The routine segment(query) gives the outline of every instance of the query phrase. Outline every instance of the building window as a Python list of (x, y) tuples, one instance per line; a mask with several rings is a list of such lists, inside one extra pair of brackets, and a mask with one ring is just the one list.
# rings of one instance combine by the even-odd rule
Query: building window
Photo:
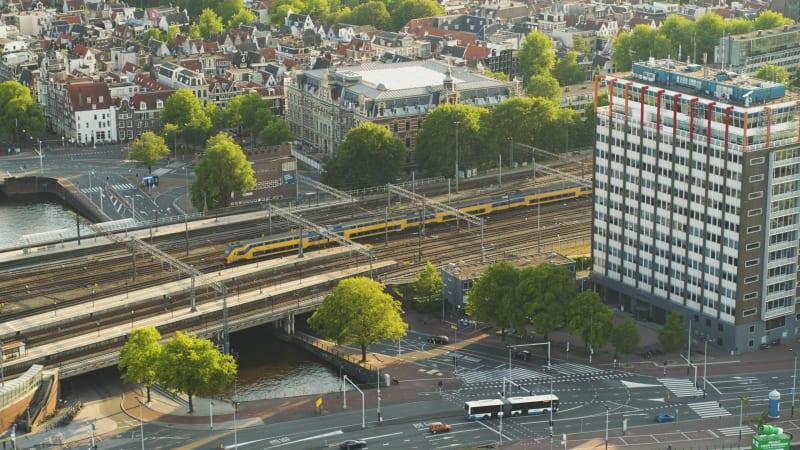
[(746, 245), (746, 250), (749, 251), (755, 250), (760, 248), (760, 242), (754, 242)]
[(757, 311), (756, 307), (752, 309), (746, 310), (743, 312), (743, 316), (745, 317), (755, 315)]
[(757, 192), (752, 192), (748, 194), (748, 200), (752, 200), (759, 199), (763, 197), (763, 191), (755, 191)]
[(758, 258), (755, 259), (747, 260), (745, 264), (745, 267), (751, 267), (756, 266), (760, 263), (760, 259)]
[(744, 300), (747, 301), (754, 300), (758, 298), (758, 292), (751, 292), (744, 295)]
[(759, 174), (757, 175), (753, 175), (749, 177), (749, 182), (752, 183), (759, 182), (763, 181), (764, 177), (764, 175), (763, 174)]
[(748, 341), (748, 346), (749, 348), (753, 348), (754, 346), (754, 339), (753, 341), (752, 339)]
[(756, 157), (758, 158), (753, 158), (750, 160), (750, 164), (751, 166), (763, 164), (765, 161), (765, 157)]
[(761, 226), (759, 225), (754, 226), (748, 227), (746, 232), (749, 234), (756, 233), (761, 231)]
[(762, 209), (760, 208), (754, 208), (756, 209), (752, 209), (748, 210), (748, 217), (760, 216), (762, 213)]
[(754, 276), (746, 277), (744, 280), (744, 284), (751, 284), (759, 281), (759, 276), (757, 275)]
[(756, 332), (755, 331), (755, 326), (751, 325), (749, 328), (749, 332), (752, 333)]

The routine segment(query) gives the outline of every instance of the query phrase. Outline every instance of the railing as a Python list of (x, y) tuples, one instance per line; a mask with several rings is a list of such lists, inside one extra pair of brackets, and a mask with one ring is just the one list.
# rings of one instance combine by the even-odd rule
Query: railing
[(32, 365), (24, 374), (12, 380), (5, 380), (2, 387), (0, 387), (0, 410), (4, 409), (17, 401), (35, 389), (38, 388), (42, 380), (42, 372), (44, 367), (40, 365)]

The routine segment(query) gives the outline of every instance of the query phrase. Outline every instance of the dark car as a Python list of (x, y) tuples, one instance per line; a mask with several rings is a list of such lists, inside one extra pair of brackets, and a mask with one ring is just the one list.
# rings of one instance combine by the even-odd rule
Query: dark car
[(363, 440), (346, 440), (340, 444), (339, 448), (343, 450), (362, 449), (367, 449), (367, 442)]
[(665, 412), (659, 412), (655, 417), (655, 422), (660, 423), (671, 422), (675, 421), (675, 417)]
[(526, 361), (530, 359), (531, 355), (530, 351), (526, 350), (518, 350), (514, 352), (514, 356), (518, 359), (521, 359)]
[(439, 344), (441, 345), (448, 344), (450, 339), (446, 336), (432, 336), (428, 338), (428, 342), (435, 344)]

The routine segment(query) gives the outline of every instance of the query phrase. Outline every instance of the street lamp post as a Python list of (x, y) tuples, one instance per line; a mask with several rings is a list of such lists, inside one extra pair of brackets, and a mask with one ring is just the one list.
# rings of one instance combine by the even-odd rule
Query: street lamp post
[(145, 450), (144, 441), (143, 420), (142, 415), (142, 411), (141, 407), (142, 405), (142, 401), (140, 397), (136, 397), (139, 404), (139, 414), (140, 424), (141, 446), (141, 450)]
[(743, 407), (743, 397), (741, 396), (739, 397), (740, 403), (740, 411), (739, 430), (739, 441), (741, 441), (742, 435), (742, 427)]
[(707, 349), (708, 339), (706, 338), (704, 342), (704, 358), (703, 385), (703, 392), (705, 396), (706, 387), (707, 371)]
[(381, 398), (380, 388), (381, 386), (380, 371), (380, 367), (377, 367), (377, 412), (378, 424), (382, 423), (382, 419), (380, 406)]
[(794, 414), (795, 404), (796, 379), (797, 375), (797, 362), (798, 358), (796, 353), (792, 350), (794, 357), (793, 381), (792, 394), (791, 416), (792, 418)]
[(609, 415), (609, 408), (606, 404), (606, 418), (605, 437), (605, 449), (607, 450), (608, 448), (608, 435)]
[(460, 121), (455, 121), (454, 124), (456, 128), (455, 137), (455, 147), (456, 151), (455, 162), (455, 182), (456, 192), (459, 193), (459, 142), (458, 138)]

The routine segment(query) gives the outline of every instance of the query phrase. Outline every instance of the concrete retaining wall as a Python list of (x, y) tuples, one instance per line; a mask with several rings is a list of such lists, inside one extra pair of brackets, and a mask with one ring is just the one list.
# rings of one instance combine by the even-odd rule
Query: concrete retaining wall
[(93, 203), (74, 185), (68, 179), (34, 176), (28, 177), (15, 177), (5, 178), (3, 183), (0, 187), (0, 192), (4, 195), (9, 197), (36, 194), (52, 195), (58, 198), (72, 209), (93, 222), (102, 222), (110, 220), (106, 215), (97, 210)]

